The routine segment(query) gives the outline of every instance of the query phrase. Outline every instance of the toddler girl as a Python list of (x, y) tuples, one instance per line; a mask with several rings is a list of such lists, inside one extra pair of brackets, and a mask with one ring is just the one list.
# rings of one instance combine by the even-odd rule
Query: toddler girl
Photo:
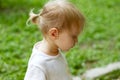
[(29, 17), (28, 21), (31, 21), (39, 27), (41, 31), (43, 36), (43, 40), (36, 43), (33, 48), (32, 54), (29, 61), (27, 71), (24, 80), (73, 80), (71, 75), (65, 58), (62, 54), (61, 51), (67, 51), (74, 46), (77, 41), (78, 36), (82, 30), (85, 22), (84, 17), (80, 12), (72, 3), (62, 0), (53, 0), (55, 1), (50, 1), (47, 3), (45, 5), (39, 14), (34, 14), (31, 10), (30, 15), (30, 19)]

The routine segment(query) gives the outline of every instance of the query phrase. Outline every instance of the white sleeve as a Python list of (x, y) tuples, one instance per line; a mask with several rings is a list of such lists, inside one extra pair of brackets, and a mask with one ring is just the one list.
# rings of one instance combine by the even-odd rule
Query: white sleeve
[(44, 71), (40, 68), (36, 66), (29, 66), (26, 73), (24, 80), (46, 80), (46, 77)]

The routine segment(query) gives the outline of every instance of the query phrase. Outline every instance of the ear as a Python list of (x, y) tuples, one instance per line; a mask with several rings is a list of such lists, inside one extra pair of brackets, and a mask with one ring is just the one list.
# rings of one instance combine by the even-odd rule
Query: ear
[(56, 39), (59, 35), (59, 30), (56, 28), (51, 28), (48, 32), (50, 38), (52, 39)]

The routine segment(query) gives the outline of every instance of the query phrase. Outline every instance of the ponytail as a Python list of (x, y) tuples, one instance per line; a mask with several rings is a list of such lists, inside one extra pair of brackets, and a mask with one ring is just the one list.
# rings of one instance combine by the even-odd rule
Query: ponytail
[(32, 11), (35, 9), (32, 9), (29, 14), (29, 17), (26, 23), (26, 25), (29, 25), (29, 22), (31, 22), (37, 25), (39, 24), (40, 18), (40, 13), (38, 14), (36, 14)]

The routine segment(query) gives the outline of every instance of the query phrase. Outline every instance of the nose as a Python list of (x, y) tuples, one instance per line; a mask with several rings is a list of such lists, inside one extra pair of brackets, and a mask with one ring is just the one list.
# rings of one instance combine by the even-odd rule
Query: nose
[(78, 38), (75, 38), (74, 42), (75, 40), (75, 45), (78, 41)]

